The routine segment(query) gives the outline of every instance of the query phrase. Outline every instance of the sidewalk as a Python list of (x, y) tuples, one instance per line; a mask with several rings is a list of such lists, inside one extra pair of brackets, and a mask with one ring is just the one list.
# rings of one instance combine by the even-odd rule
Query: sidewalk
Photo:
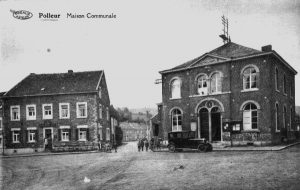
[[(238, 146), (233, 147), (227, 146), (218, 146), (214, 147), (213, 145), (213, 151), (280, 151), (289, 147), (294, 146), (300, 144), (300, 142), (296, 142), (296, 143), (286, 145), (270, 146), (244, 146), (236, 147)], [(155, 150), (152, 152), (167, 152), (168, 150), (168, 148), (162, 148), (159, 150)]]

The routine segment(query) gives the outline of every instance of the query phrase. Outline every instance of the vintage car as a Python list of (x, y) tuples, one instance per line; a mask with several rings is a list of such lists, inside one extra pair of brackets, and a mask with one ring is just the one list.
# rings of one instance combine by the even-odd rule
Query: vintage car
[(196, 134), (195, 131), (179, 131), (177, 132), (169, 132), (168, 135), (168, 148), (170, 152), (180, 151), (184, 149), (196, 149), (202, 152), (212, 151), (212, 145), (205, 140), (207, 139), (202, 139), (196, 138)]

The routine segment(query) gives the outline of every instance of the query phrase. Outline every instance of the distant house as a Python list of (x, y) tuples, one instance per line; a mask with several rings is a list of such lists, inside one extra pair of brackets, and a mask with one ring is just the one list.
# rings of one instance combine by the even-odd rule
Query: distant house
[(147, 125), (143, 123), (124, 122), (123, 122), (122, 123), (121, 121), (120, 126), (123, 132), (123, 141), (126, 142), (131, 141), (135, 141), (139, 139), (147, 137)]
[(232, 138), (234, 143), (241, 144), (275, 144), (287, 139), (295, 139), (295, 134), (296, 126), (294, 122), (295, 112), (295, 80), (296, 70), (289, 65), (277, 52), (273, 50), (271, 45), (263, 46), (261, 50), (257, 50), (240, 45), (229, 41), (229, 42), (194, 59), (170, 69), (160, 71), (162, 84), (162, 103), (158, 105), (158, 114), (159, 120), (152, 130), (157, 131), (155, 126), (159, 126), (158, 135), (167, 138), (167, 132), (174, 131), (191, 130), (196, 132), (198, 138), (204, 138), (212, 142), (230, 142), (230, 131), (232, 131)]
[(38, 152), (46, 150), (64, 151), (73, 150), (87, 150), (94, 149), (98, 141), (111, 141), (110, 117), (109, 114), (110, 101), (104, 71), (74, 72), (70, 69), (67, 73), (47, 74), (31, 74), (25, 78), (9, 91), (2, 96), (3, 106), (3, 115), (5, 146), (5, 153), (9, 154), (14, 153), (19, 153)]
[(114, 145), (116, 142), (116, 129), (119, 125), (119, 117), (120, 117), (117, 111), (118, 110), (114, 110), (116, 109), (111, 105), (109, 109), (110, 111), (110, 117), (111, 133), (112, 138), (111, 140)]

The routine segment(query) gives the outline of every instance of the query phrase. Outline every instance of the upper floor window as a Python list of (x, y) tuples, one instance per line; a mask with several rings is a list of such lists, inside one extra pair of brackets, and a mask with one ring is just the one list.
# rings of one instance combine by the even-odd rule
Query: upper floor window
[(286, 80), (286, 76), (284, 73), (283, 80), (283, 90), (284, 94), (287, 94), (287, 90), (286, 86), (287, 82)]
[(11, 117), (11, 121), (19, 121), (20, 119), (20, 106), (16, 105), (17, 106), (11, 106), (10, 109)]
[(275, 125), (277, 133), (279, 130), (280, 132), (279, 125), (279, 106), (277, 102), (275, 105)]
[(26, 105), (26, 119), (29, 120), (36, 120), (36, 105)]
[(0, 117), (0, 130), (2, 130), (3, 125), (2, 121), (2, 117)]
[(42, 105), (43, 115), (43, 119), (53, 119), (53, 113), (52, 104), (44, 104)]
[(257, 72), (255, 68), (253, 67), (249, 67), (245, 69), (244, 68), (243, 75), (243, 88), (244, 90), (255, 89), (257, 88)]
[(279, 74), (277, 66), (275, 69), (275, 86), (276, 90), (280, 91), (279, 90)]
[(100, 104), (99, 109), (99, 118), (102, 119), (103, 118), (102, 107)]
[(107, 121), (109, 121), (109, 116), (110, 118), (109, 112), (109, 108), (107, 106), (106, 111)]
[(206, 95), (208, 91), (208, 88), (207, 79), (206, 75), (200, 75), (197, 79), (197, 91), (199, 95)]
[(59, 105), (59, 109), (60, 119), (66, 119), (70, 118), (70, 104), (68, 103), (60, 103)]
[(171, 94), (172, 98), (181, 98), (181, 81), (178, 79), (174, 79), (171, 83)]
[(171, 113), (172, 125), (172, 131), (182, 131), (182, 114), (181, 110), (180, 110), (176, 108), (177, 109), (173, 109)]
[(210, 87), (211, 93), (214, 93), (221, 92), (222, 83), (221, 80), (221, 74), (219, 72), (215, 72), (217, 73), (214, 73), (211, 77)]
[(249, 103), (245, 105), (243, 112), (243, 128), (244, 130), (248, 130), (257, 129), (258, 127), (258, 117), (257, 106), (253, 103)]
[(77, 118), (86, 118), (87, 116), (87, 102), (78, 102), (77, 105)]

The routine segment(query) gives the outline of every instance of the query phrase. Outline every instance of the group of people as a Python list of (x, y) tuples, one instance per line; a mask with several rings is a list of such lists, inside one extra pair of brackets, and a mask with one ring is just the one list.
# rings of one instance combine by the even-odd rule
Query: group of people
[(145, 146), (145, 150), (148, 151), (149, 147), (149, 141), (146, 139), (139, 139), (137, 146), (138, 146), (138, 151), (143, 151), (144, 149)]

